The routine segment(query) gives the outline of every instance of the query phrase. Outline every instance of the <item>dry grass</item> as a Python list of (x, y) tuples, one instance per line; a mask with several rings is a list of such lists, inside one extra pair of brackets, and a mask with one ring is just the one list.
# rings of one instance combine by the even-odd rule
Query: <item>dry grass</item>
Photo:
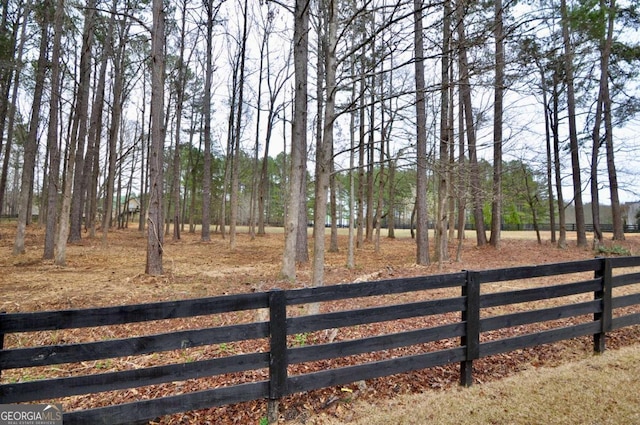
[(575, 362), (552, 368), (533, 368), (501, 380), (466, 388), (401, 396), (375, 404), (356, 402), (352, 404), (343, 404), (340, 417), (321, 415), (310, 418), (306, 424), (335, 425), (349, 423), (356, 425), (372, 425), (479, 424), (640, 424), (640, 382), (637, 378), (637, 372), (640, 367), (640, 347), (634, 346), (610, 351)]

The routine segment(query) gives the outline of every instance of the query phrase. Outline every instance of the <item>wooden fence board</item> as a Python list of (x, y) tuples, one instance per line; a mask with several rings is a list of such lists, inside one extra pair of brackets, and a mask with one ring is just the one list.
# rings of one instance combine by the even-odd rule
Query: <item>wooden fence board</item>
[(53, 345), (41, 347), (4, 350), (0, 352), (0, 369), (6, 369), (50, 365), (145, 354), (199, 346), (217, 344), (235, 341), (263, 338), (268, 336), (268, 323), (265, 322), (177, 332), (97, 342), (79, 344)]
[(640, 256), (624, 256), (622, 257), (610, 257), (609, 259), (611, 262), (613, 268), (617, 268), (636, 267), (640, 266)]
[(572, 273), (576, 273), (599, 270), (601, 266), (601, 261), (597, 259), (590, 259), (588, 260), (582, 260), (563, 263), (557, 263), (532, 266), (528, 266), (500, 269), (479, 271), (480, 277), (480, 283), (496, 282), (512, 280), (517, 280), (555, 275), (559, 275)]
[(69, 412), (63, 415), (64, 425), (102, 425), (128, 424), (156, 418), (160, 416), (176, 413), (213, 407), (265, 398), (268, 396), (268, 381), (259, 381), (261, 382), (250, 383), (165, 397), (81, 411)]
[(480, 326), (481, 332), (485, 332), (505, 328), (554, 320), (601, 312), (600, 302), (597, 300), (548, 308), (508, 314), (480, 319)]
[(640, 313), (631, 314), (617, 317), (612, 319), (612, 330), (620, 329), (621, 328), (640, 324)]
[(286, 291), (287, 304), (292, 305), (340, 300), (344, 299), (396, 294), (410, 292), (425, 290), (440, 289), (460, 286), (465, 280), (465, 273), (453, 273), (451, 274), (403, 278), (357, 283), (351, 284), (299, 289)]
[(613, 309), (618, 308), (622, 308), (640, 304), (640, 292), (635, 294), (631, 294), (622, 296), (613, 297), (612, 302)]
[(115, 372), (51, 379), (44, 381), (33, 381), (21, 383), (9, 383), (0, 387), (0, 397), (3, 403), (14, 403), (94, 393), (153, 385), (170, 382), (225, 374), (230, 373), (267, 368), (269, 364), (269, 353), (251, 353), (207, 360)]
[(289, 334), (294, 334), (336, 328), (388, 321), (460, 311), (464, 308), (464, 297), (456, 297), (405, 304), (345, 311), (308, 316), (296, 317), (287, 319), (287, 326)]
[(619, 287), (631, 285), (640, 283), (640, 273), (629, 273), (627, 274), (614, 276), (612, 279), (612, 287)]
[(499, 306), (556, 298), (584, 293), (598, 291), (602, 286), (602, 279), (599, 278), (590, 280), (571, 283), (517, 290), (484, 294), (481, 295), (480, 304), (481, 308), (485, 308)]
[(559, 328), (530, 334), (481, 343), (480, 346), (480, 357), (484, 357), (525, 348), (579, 337), (596, 333), (600, 331), (600, 323), (594, 322), (585, 323), (572, 326)]
[[(4, 345), (5, 335), (4, 331), (0, 331), (0, 351), (1, 353), (4, 348)], [(0, 325), (7, 313), (5, 312), (7, 311), (0, 311)], [(0, 378), (2, 374), (2, 368), (0, 365)]]
[(464, 332), (464, 324), (460, 323), (454, 323), (430, 328), (378, 336), (347, 341), (293, 348), (289, 349), (289, 363), (293, 364), (348, 356), (371, 352), (386, 350), (425, 343), (444, 339), (453, 338), (462, 336)]
[(263, 292), (246, 294), (174, 301), (99, 308), (7, 314), (0, 320), (0, 333), (22, 332), (103, 326), (130, 323), (216, 314), (228, 312), (262, 308), (267, 308), (267, 297)]
[(461, 361), (465, 358), (465, 347), (457, 347), (456, 348), (403, 357), (351, 366), (289, 377), (288, 389), (290, 394), (339, 385), (397, 374)]

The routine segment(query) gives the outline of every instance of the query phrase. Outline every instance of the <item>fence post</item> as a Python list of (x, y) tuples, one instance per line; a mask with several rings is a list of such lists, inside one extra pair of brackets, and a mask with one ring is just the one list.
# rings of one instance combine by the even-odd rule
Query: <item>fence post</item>
[(270, 316), (269, 320), (270, 346), (269, 371), (269, 396), (267, 412), (267, 418), (269, 424), (277, 423), (279, 416), (279, 399), (283, 397), (286, 393), (287, 377), (287, 336), (286, 313), (286, 300), (285, 291), (276, 289), (269, 292), (269, 304)]
[(472, 385), (473, 381), (472, 369), (473, 365), (473, 360), (479, 358), (480, 302), (480, 294), (479, 273), (474, 271), (467, 271), (466, 282), (462, 289), (462, 296), (466, 297), (465, 302), (465, 309), (462, 313), (462, 319), (465, 323), (465, 334), (461, 339), (461, 345), (466, 346), (466, 353), (465, 360), (460, 363), (460, 385), (467, 387)]
[(600, 290), (594, 292), (594, 299), (600, 300), (601, 308), (601, 312), (594, 314), (594, 321), (600, 321), (600, 332), (593, 335), (594, 351), (598, 353), (603, 353), (606, 348), (606, 333), (611, 330), (612, 316), (612, 266), (609, 258), (601, 257), (602, 265), (600, 270), (596, 271), (595, 278), (602, 278), (602, 285)]
[[(5, 335), (4, 333), (0, 331), (0, 351), (4, 349), (4, 339)], [(4, 315), (6, 315), (6, 311), (0, 311), (0, 322), (1, 324)], [(2, 374), (2, 369), (0, 366), (0, 378)], [(0, 328), (1, 330), (1, 326)]]

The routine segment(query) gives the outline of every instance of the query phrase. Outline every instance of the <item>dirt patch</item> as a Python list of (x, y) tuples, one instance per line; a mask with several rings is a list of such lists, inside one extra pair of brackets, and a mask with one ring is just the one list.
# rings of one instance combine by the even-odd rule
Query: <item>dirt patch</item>
[[(165, 240), (164, 275), (153, 278), (144, 274), (146, 237), (135, 229), (111, 230), (106, 242), (101, 239), (87, 239), (68, 247), (65, 268), (42, 259), (44, 232), (36, 227), (28, 229), (27, 253), (19, 256), (11, 255), (15, 224), (0, 223), (0, 311), (20, 312), (116, 305), (181, 299), (268, 290), (277, 287), (285, 289), (310, 285), (310, 264), (300, 266), (295, 284), (281, 280), (279, 276), (284, 239), (282, 233), (275, 232), (252, 239), (245, 232), (238, 235), (236, 250), (230, 250), (228, 240), (215, 233), (211, 242), (201, 242), (199, 234), (183, 233), (181, 241)], [(506, 234), (500, 248), (476, 247), (474, 237), (465, 239), (462, 260), (417, 267), (415, 263), (415, 242), (407, 236), (394, 239), (382, 238), (380, 250), (376, 251), (373, 243), (367, 243), (356, 251), (356, 268), (346, 269), (347, 239), (343, 234), (339, 237), (340, 252), (326, 254), (325, 281), (327, 285), (361, 281), (558, 262), (592, 258), (597, 254), (590, 248), (577, 248), (574, 241), (567, 249), (559, 249), (548, 240), (539, 244), (526, 233)], [(282, 401), (282, 417), (302, 423), (310, 413), (320, 411), (337, 416), (345, 398), (380, 399), (431, 389), (445, 389), (457, 385), (458, 371), (456, 365), (420, 371), (290, 397)], [(493, 357), (476, 362), (474, 375), (479, 382), (495, 380), (527, 368), (564, 363), (587, 356), (592, 352), (590, 339), (584, 338)], [(258, 423), (267, 410), (264, 403), (260, 401), (162, 418), (162, 423), (202, 423), (215, 417), (215, 424)], [(74, 397), (64, 400), (65, 408), (84, 408), (199, 389), (195, 383), (188, 381), (150, 388), (136, 389), (87, 397)], [(142, 332), (162, 331), (161, 324), (148, 323), (143, 330), (135, 326), (113, 327), (108, 335), (87, 333), (44, 335), (33, 335), (31, 341), (7, 339), (6, 345), (25, 343), (52, 343), (52, 337), (67, 342), (88, 339), (115, 338)], [(85, 365), (99, 372), (109, 369), (135, 368), (155, 364), (158, 358), (148, 357)], [(608, 344), (612, 347), (634, 344), (640, 339), (638, 327), (610, 334)], [(421, 324), (408, 320), (390, 324), (380, 324), (368, 330), (378, 334), (402, 331)], [(635, 255), (640, 254), (640, 235), (628, 235), (627, 240), (610, 244)], [(210, 353), (212, 348), (189, 351), (178, 355), (192, 360), (222, 353)], [(216, 349), (236, 353), (255, 348), (235, 344)], [(358, 332), (367, 332), (366, 327), (336, 336), (343, 339), (358, 338)], [(318, 341), (337, 337), (326, 332), (307, 336)], [(19, 371), (6, 371), (1, 378), (20, 380)], [(232, 376), (227, 382), (250, 380), (256, 376)], [(340, 366), (352, 361), (377, 360), (370, 358), (340, 359)], [(228, 321), (252, 319), (238, 316), (222, 319)], [(322, 309), (341, 308), (345, 306), (326, 304)], [(450, 248), (451, 258), (455, 258), (455, 245)], [(337, 366), (338, 360), (334, 364), (316, 365), (320, 367)]]

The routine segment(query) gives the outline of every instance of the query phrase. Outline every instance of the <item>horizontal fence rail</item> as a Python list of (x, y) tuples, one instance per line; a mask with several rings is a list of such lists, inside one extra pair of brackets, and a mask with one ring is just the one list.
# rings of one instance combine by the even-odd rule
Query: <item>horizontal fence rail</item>
[[(64, 424), (111, 424), (144, 422), (164, 415), (260, 399), (269, 400), (269, 409), (277, 409), (277, 401), (287, 395), (449, 364), (460, 364), (460, 384), (473, 384), (472, 363), (479, 358), (578, 337), (592, 336), (596, 353), (604, 351), (607, 332), (640, 323), (640, 286), (639, 257), (598, 258), (564, 263), (388, 280), (320, 287), (100, 308), (0, 314), (0, 371), (54, 366), (187, 351), (194, 348), (223, 347), (234, 342), (250, 344), (242, 352), (181, 361), (130, 369), (90, 374), (85, 366), (65, 376), (26, 380), (3, 380), (0, 386), (1, 404), (39, 401), (239, 374), (254, 376), (249, 382), (64, 413)], [(83, 342), (57, 343), (24, 347), (19, 343), (8, 344), (7, 335), (85, 329), (110, 329), (144, 322), (167, 323), (165, 332)], [(416, 324), (414, 329), (348, 338), (348, 329), (391, 323), (401, 320)], [(345, 366), (295, 368), (299, 365), (312, 365), (352, 356), (354, 361)], [(414, 347), (407, 355), (390, 354), (372, 362), (358, 356)], [(245, 323), (217, 320), (220, 315), (244, 313), (254, 316)], [(306, 335), (345, 332), (345, 337), (307, 342)], [(322, 314), (300, 315), (306, 305), (328, 303)], [(188, 328), (183, 322), (171, 328), (173, 322), (198, 317), (197, 328)], [(518, 335), (502, 331), (518, 328)], [(527, 284), (512, 288), (510, 283)], [(543, 284), (534, 279), (547, 279)]]

